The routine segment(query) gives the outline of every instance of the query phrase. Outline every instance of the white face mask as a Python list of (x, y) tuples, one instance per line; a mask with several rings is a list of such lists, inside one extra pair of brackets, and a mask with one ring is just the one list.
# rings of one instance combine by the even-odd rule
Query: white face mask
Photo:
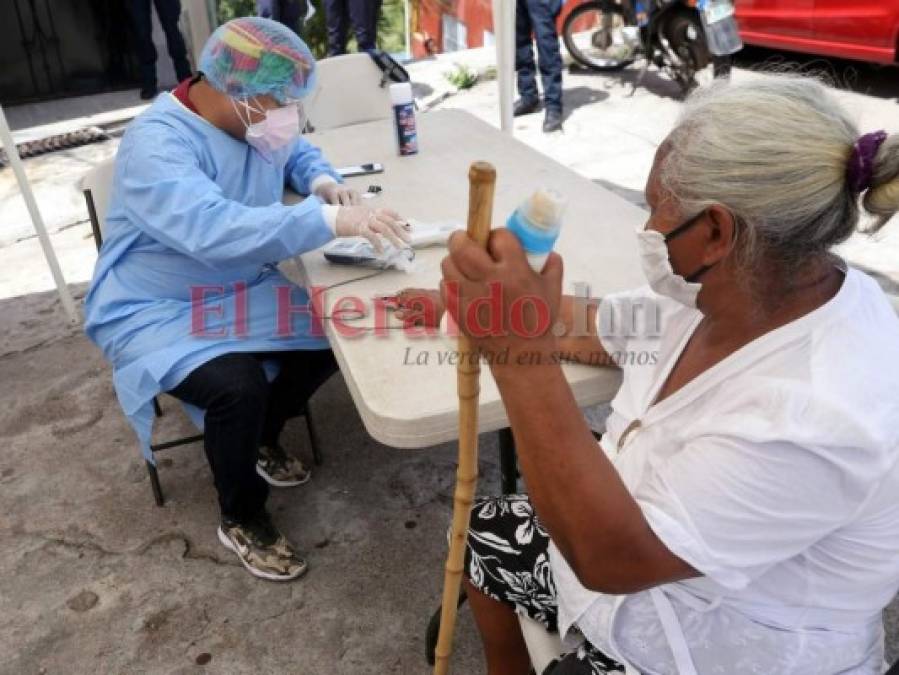
[(652, 290), (660, 295), (668, 297), (690, 308), (697, 308), (697, 297), (702, 285), (694, 281), (710, 268), (704, 267), (686, 278), (675, 273), (671, 264), (667, 244), (669, 240), (685, 231), (697, 221), (700, 216), (695, 216), (666, 235), (654, 230), (640, 228), (637, 232), (638, 244), (642, 268)]
[[(246, 127), (246, 142), (257, 150), (264, 159), (271, 162), (276, 151), (293, 143), (299, 138), (301, 130), (299, 104), (293, 103), (266, 111), (251, 107), (247, 102), (241, 102), (247, 112), (247, 121), (241, 115), (235, 102), (235, 109)], [(250, 110), (265, 115), (261, 121), (254, 123), (250, 122)]]

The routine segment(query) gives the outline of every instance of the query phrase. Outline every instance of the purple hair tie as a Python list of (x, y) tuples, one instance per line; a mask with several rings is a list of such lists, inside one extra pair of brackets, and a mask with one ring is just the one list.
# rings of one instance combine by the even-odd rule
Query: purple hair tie
[(848, 166), (848, 179), (850, 188), (854, 194), (859, 194), (870, 188), (873, 175), (875, 157), (880, 147), (887, 137), (886, 131), (882, 130), (862, 135), (853, 146)]

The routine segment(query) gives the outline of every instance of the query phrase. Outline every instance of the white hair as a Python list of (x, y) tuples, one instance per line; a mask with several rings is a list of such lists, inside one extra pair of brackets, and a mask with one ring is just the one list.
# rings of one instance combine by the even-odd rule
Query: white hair
[[(738, 85), (720, 81), (691, 95), (681, 118), (668, 140), (670, 147), (661, 167), (663, 185), (677, 199), (686, 215), (693, 215), (716, 203), (729, 209), (738, 221), (738, 253), (747, 265), (762, 258), (787, 270), (822, 254), (854, 233), (859, 222), (859, 196), (851, 190), (846, 169), (859, 133), (852, 120), (823, 85), (814, 79), (793, 75), (767, 75)], [(876, 217), (876, 230), (899, 210), (899, 135), (888, 137), (876, 155), (872, 181), (862, 200), (864, 209)]]

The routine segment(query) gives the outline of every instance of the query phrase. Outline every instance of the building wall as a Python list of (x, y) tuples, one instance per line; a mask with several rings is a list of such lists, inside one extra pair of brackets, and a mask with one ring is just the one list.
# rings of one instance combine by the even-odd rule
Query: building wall
[[(124, 0), (0, 0), (0, 103), (7, 105), (21, 102), (94, 93), (137, 86), (139, 82), (138, 62), (134, 49), (134, 34)], [(195, 59), (210, 32), (210, 0), (182, 0), (181, 28), (188, 45), (189, 58)], [(174, 71), (154, 8), (153, 12), (154, 24), (153, 39), (158, 52), (157, 73), (160, 86), (175, 84)]]
[[(489, 40), (493, 33), (492, 8), (492, 0), (419, 0), (412, 4), (413, 19), (412, 53), (414, 58), (422, 58), (434, 53), (445, 52), (444, 48), (448, 41), (444, 31), (446, 27), (455, 25), (453, 20), (464, 25), (467, 39), (465, 48), (474, 48), (490, 45)], [(560, 28), (564, 15), (583, 0), (566, 0), (558, 22)], [(451, 17), (450, 21), (444, 20), (444, 15)]]

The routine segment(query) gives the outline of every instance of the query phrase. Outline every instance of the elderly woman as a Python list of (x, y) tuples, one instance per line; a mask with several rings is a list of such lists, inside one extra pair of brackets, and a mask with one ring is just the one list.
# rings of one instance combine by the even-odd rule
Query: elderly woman
[[(466, 586), (484, 645), (489, 674), (525, 675), (531, 667), (515, 614), (525, 614), (559, 632), (570, 652), (545, 670), (553, 675), (613, 673), (837, 674), (881, 672), (884, 657), (881, 612), (899, 586), (899, 320), (878, 285), (829, 251), (857, 230), (860, 203), (883, 224), (899, 207), (899, 136), (860, 133), (823, 87), (805, 78), (780, 77), (712, 88), (692, 97), (678, 126), (659, 148), (645, 191), (651, 214), (637, 241), (650, 287), (601, 300), (599, 314), (649, 294), (659, 311), (661, 335), (555, 337), (551, 330), (532, 340), (507, 334), (477, 339), (483, 352), (510, 349), (510, 358), (491, 363), (513, 430), (528, 495), (477, 500), (472, 513)], [(553, 255), (540, 275), (532, 272), (517, 241), (505, 230), (496, 230), (485, 253), (462, 236), (452, 238), (442, 286), (444, 303), (463, 317), (472, 299), (488, 295), (488, 283), (501, 281), (505, 305), (527, 294), (542, 300), (571, 327), (572, 299), (561, 297), (562, 259)], [(553, 354), (562, 351), (582, 360), (623, 362), (623, 379), (598, 450)], [(645, 352), (654, 359), (619, 358)]]

